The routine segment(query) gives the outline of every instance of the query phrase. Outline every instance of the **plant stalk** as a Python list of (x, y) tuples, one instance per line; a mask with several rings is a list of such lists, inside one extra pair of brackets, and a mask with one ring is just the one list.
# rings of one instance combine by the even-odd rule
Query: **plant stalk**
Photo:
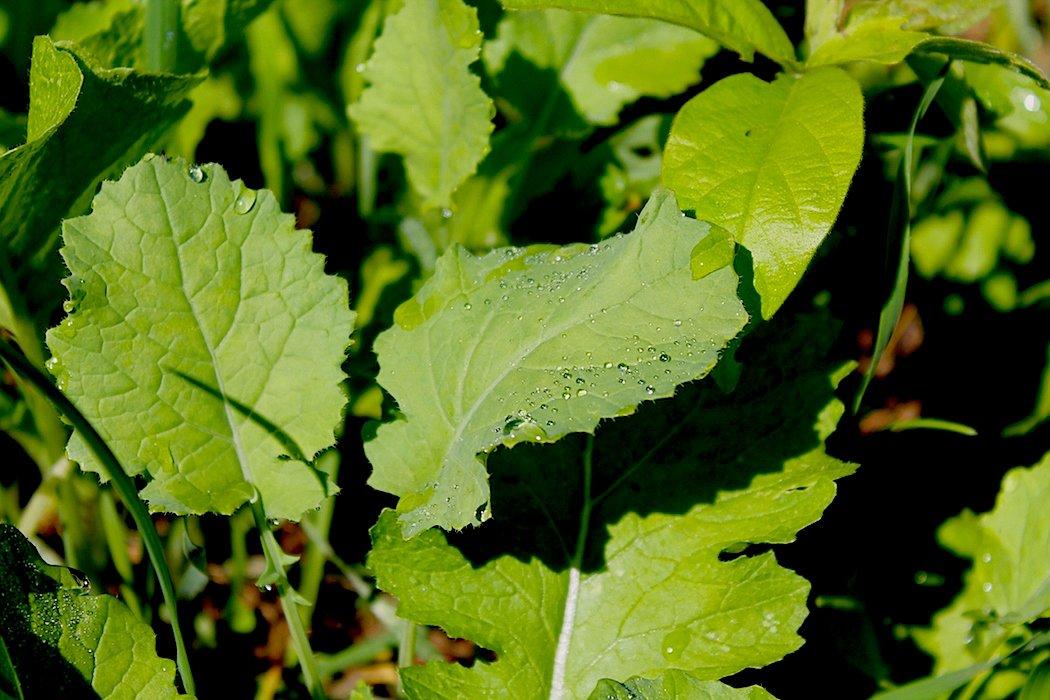
[(176, 593), (162, 543), (147, 509), (139, 497), (131, 477), (125, 472), (116, 456), (92, 425), (66, 396), (7, 339), (0, 335), (0, 358), (49, 400), (79, 433), (94, 455), (136, 524), (161, 587), (163, 598), (170, 611), (170, 622), (176, 646), (176, 664), (186, 693), (193, 695), (196, 691), (185, 643), (179, 624)]
[(146, 0), (144, 41), (146, 53), (146, 69), (154, 73), (174, 73), (177, 57), (177, 34), (179, 26), (179, 0)]
[(297, 594), (288, 580), (284, 568), (283, 553), (268, 523), (261, 498), (257, 496), (249, 505), (259, 533), (264, 555), (269, 565), (277, 574), (277, 587), (282, 609), (307, 687), (312, 697), (318, 700), (325, 698), (315, 657), (309, 642), (304, 623), (297, 607)]

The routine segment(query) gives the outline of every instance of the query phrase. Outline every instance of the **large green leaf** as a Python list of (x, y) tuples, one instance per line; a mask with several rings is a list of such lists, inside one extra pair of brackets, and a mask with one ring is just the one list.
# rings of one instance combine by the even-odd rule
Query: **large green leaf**
[(683, 208), (695, 210), (697, 217), (726, 227), (753, 256), (754, 285), (762, 300), (762, 314), (768, 318), (785, 301), (834, 223), (860, 159), (863, 142), (863, 100), (857, 82), (838, 69), (822, 69), (796, 77), (782, 75), (770, 84), (746, 73), (723, 79), (688, 102), (675, 118), (664, 155), (663, 182), (677, 193)]
[(364, 66), (364, 78), (370, 83), (349, 113), (376, 150), (403, 155), (410, 181), (429, 206), (448, 207), (453, 191), (471, 174), (488, 151), (493, 106), (469, 65), (478, 58), (482, 39), (475, 10), (459, 0), (406, 0), (403, 9), (387, 19), (371, 59)]
[(157, 656), (153, 631), (117, 599), (104, 595), (91, 595), (69, 570), (43, 563), (30, 543), (12, 524), (0, 523), (0, 642), (5, 647), (23, 697), (113, 698), (146, 699), (181, 697), (174, 686), (175, 663)]
[(1050, 500), (1050, 457), (1049, 453), (1032, 468), (1018, 468), (1006, 473), (993, 511), (979, 515), (967, 511), (946, 522), (938, 532), (939, 541), (958, 556), (973, 560), (973, 567), (966, 575), (963, 589), (953, 603), (934, 616), (932, 628), (915, 631), (916, 640), (935, 660), (934, 673), (939, 674), (959, 670), (986, 659), (996, 650), (1002, 630), (1050, 616), (1050, 515), (1045, 507)]
[(607, 679), (600, 681), (588, 700), (773, 700), (773, 696), (760, 687), (735, 688), (716, 681), (701, 681), (681, 671), (667, 671), (655, 678), (634, 677), (622, 683)]
[(706, 225), (684, 217), (670, 193), (660, 192), (650, 201), (633, 233), (591, 246), (504, 248), (478, 258), (455, 246), (439, 260), (434, 276), (395, 314), (399, 325), (383, 333), (375, 343), (381, 367), (379, 381), (397, 400), (404, 418), (381, 427), (365, 450), (374, 468), (371, 485), (401, 497), (399, 508), (406, 537), (436, 525), (452, 530), (487, 519), (489, 492), (484, 456), (499, 446), (525, 441), (553, 441), (569, 433), (592, 431), (600, 419), (631, 413), (642, 400), (671, 396), (677, 385), (706, 375), (714, 366), (721, 350), (741, 330), (747, 317), (735, 293), (737, 277), (727, 265), (695, 280), (690, 267), (693, 250), (718, 239)]
[[(54, 358), (50, 368), (65, 392), (105, 438), (129, 473), (145, 473), (152, 479), (141, 492), (153, 509), (182, 513), (230, 513), (260, 492), (271, 517), (297, 518), (316, 505), (332, 490), (306, 460), (332, 443), (344, 402), (341, 365), (353, 322), (344, 281), (324, 274), (322, 257), (310, 251), (310, 232), (295, 230), (293, 216), (282, 213), (272, 193), (250, 191), (239, 181), (231, 182), (222, 168), (147, 157), (113, 183), (104, 183), (90, 215), (64, 222), (62, 255), (71, 273), (64, 283), (70, 291), (69, 316), (46, 337)], [(69, 444), (70, 455), (88, 469), (95, 467), (90, 452), (76, 434)]]
[[(678, 93), (699, 80), (699, 69), (705, 59), (719, 50), (717, 44), (691, 30), (659, 21), (606, 16), (596, 16), (559, 10), (508, 13), (501, 21), (496, 39), (486, 44), (484, 56), (488, 71), (500, 80), (502, 89), (518, 110), (532, 119), (544, 116), (555, 126), (565, 124), (570, 126), (581, 117), (589, 124), (613, 125), (621, 108), (642, 96), (668, 97)], [(569, 95), (572, 105), (549, 105), (549, 101), (558, 99), (550, 93), (561, 88)], [(576, 114), (556, 114), (563, 109), (572, 109)], [(544, 80), (542, 74), (548, 74), (553, 80)], [(543, 115), (545, 109), (557, 113)], [(525, 58), (527, 66), (518, 65)], [(539, 71), (538, 76), (525, 71)]]
[(368, 562), (382, 589), (398, 597), (400, 616), (471, 640), (496, 653), (496, 661), (467, 668), (439, 661), (401, 671), (406, 692), (412, 698), (587, 698), (600, 679), (653, 674), (665, 668), (681, 669), (704, 681), (774, 662), (803, 644), (796, 631), (806, 615), (807, 581), (781, 567), (763, 544), (792, 542), (798, 530), (817, 520), (836, 492), (834, 481), (854, 468), (825, 455), (822, 443), (844, 410), (832, 395), (841, 371), (827, 371), (827, 319), (785, 318), (782, 324), (747, 339), (741, 349), (745, 369), (735, 392), (727, 397), (710, 382), (688, 386), (672, 400), (646, 404), (633, 416), (602, 425), (595, 437), (574, 435), (551, 445), (524, 445), (492, 454), (492, 502), (498, 517), (481, 527), (456, 534), (433, 529), (405, 541), (395, 513), (386, 512), (373, 532), (375, 543)]
[[(200, 79), (189, 76), (146, 76), (123, 69), (104, 69), (85, 60), (70, 45), (57, 45), (45, 36), (35, 39), (30, 85), (30, 103), (26, 143), (0, 156), (0, 250), (17, 266), (18, 280), (4, 280), (4, 285), (31, 286), (42, 268), (54, 272), (41, 281), (48, 286), (35, 298), (53, 296), (50, 289), (60, 276), (53, 268), (58, 223), (64, 216), (85, 206), (101, 180), (136, 160), (170, 128), (190, 107), (184, 97)], [(40, 312), (49, 312), (52, 307), (44, 303), (34, 303)], [(120, 115), (120, 128), (114, 128), (114, 115)]]
[(795, 61), (794, 49), (786, 33), (766, 6), (758, 0), (502, 0), (503, 6), (513, 10), (532, 10), (554, 8), (586, 12), (656, 19), (694, 29), (741, 55), (746, 61), (751, 61), (755, 52), (762, 53), (784, 65), (793, 65)]

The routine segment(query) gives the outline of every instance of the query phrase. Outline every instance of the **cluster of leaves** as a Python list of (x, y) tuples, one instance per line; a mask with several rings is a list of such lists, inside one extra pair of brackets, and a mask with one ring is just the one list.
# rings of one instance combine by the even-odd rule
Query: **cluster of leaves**
[[(1015, 15), (984, 2), (815, 0), (779, 6), (781, 18), (804, 9), (804, 25), (789, 28), (760, 0), (374, 0), (347, 5), (331, 0), (100, 0), (72, 3), (0, 4), (0, 47), (13, 70), (30, 68), (25, 116), (0, 115), (0, 352), (10, 368), (0, 395), (0, 427), (40, 470), (5, 489), (1, 527), (0, 694), (20, 699), (53, 695), (153, 697), (197, 692), (191, 665), (215, 639), (216, 603), (202, 605), (188, 646), (179, 621), (217, 578), (230, 587), (226, 625), (248, 635), (257, 623), (240, 590), (248, 578), (279, 601), (285, 638), (258, 690), (368, 698), (373, 690), (342, 682), (339, 675), (396, 647), (400, 671), (389, 689), (408, 697), (767, 698), (760, 670), (803, 647), (811, 583), (782, 563), (784, 547), (820, 519), (857, 463), (829, 446), (840, 424), (853, 425), (882, 358), (892, 351), (912, 266), (957, 315), (969, 284), (999, 313), (1046, 313), (1034, 227), (987, 175), (999, 163), (1046, 154), (1050, 90), (1040, 70), (1023, 57), (1025, 35), (989, 43), (957, 36), (982, 21), (1002, 24)], [(1050, 456), (1007, 474), (993, 510), (949, 519), (937, 533), (944, 547), (974, 562), (957, 597), (926, 626), (905, 632), (934, 659), (930, 678), (873, 677), (888, 697), (1037, 697), (1048, 673), (1050, 593)], [(845, 259), (840, 246), (860, 232), (885, 252), (867, 321), (873, 339), (862, 378), (842, 348), (841, 288), (825, 274)], [(329, 563), (396, 640), (316, 655), (308, 629), (325, 614), (318, 595)], [(335, 507), (376, 514), (364, 578), (336, 553)], [(433, 642), (415, 639), (420, 626), (476, 644), (466, 665), (435, 658)], [(194, 162), (224, 136), (248, 132), (247, 165)], [(194, 547), (191, 534), (220, 522), (229, 532), (229, 567)], [(153, 569), (163, 605), (129, 558), (127, 514)], [(177, 665), (158, 656), (149, 623), (157, 606), (170, 627)], [(1050, 412), (1048, 378), (1033, 414), (1008, 430), (1035, 437)], [(112, 562), (122, 600), (88, 592)], [(846, 196), (890, 213), (877, 222), (852, 220)], [(363, 451), (371, 487), (339, 490)], [(885, 127), (872, 113), (885, 97), (907, 118)], [(62, 554), (44, 530), (57, 512)], [(36, 550), (90, 574), (43, 564)], [(298, 551), (278, 536), (291, 530), (306, 540)], [(883, 170), (893, 195), (864, 178)]]

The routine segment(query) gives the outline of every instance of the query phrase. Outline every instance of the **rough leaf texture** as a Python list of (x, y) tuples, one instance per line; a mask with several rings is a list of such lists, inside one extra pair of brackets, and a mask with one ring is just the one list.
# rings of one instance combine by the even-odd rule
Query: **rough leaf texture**
[(834, 223), (860, 159), (863, 142), (863, 101), (858, 84), (839, 69), (822, 69), (797, 77), (782, 75), (770, 84), (745, 73), (721, 80), (687, 103), (676, 117), (664, 152), (663, 182), (677, 193), (683, 208), (695, 210), (697, 218), (719, 224), (729, 230), (753, 257), (755, 290), (761, 295), (763, 316), (770, 317), (797, 284), (809, 262)]
[(15, 676), (25, 698), (120, 698), (149, 700), (180, 697), (174, 686), (175, 663), (157, 656), (154, 632), (117, 599), (104, 595), (90, 595), (66, 568), (48, 566), (42, 562), (33, 547), (14, 526), (0, 522), (0, 642), (6, 647)]
[(687, 27), (707, 36), (741, 55), (744, 60), (751, 61), (756, 51), (785, 65), (792, 65), (795, 60), (794, 49), (786, 33), (766, 6), (758, 0), (502, 0), (503, 6), (513, 10), (532, 10), (554, 8), (586, 12), (657, 19)]
[(843, 411), (832, 394), (840, 372), (827, 372), (826, 319), (794, 319), (747, 341), (740, 351), (746, 369), (735, 392), (727, 397), (708, 382), (687, 387), (674, 399), (645, 405), (636, 415), (606, 424), (595, 436), (571, 436), (551, 445), (524, 445), (492, 455), (494, 520), (480, 528), (450, 535), (433, 529), (405, 541), (394, 513), (386, 512), (373, 532), (375, 543), (368, 562), (381, 588), (398, 597), (401, 617), (444, 628), (451, 636), (468, 638), (497, 654), (495, 663), (478, 662), (470, 669), (440, 661), (402, 671), (406, 690), (413, 698), (586, 698), (602, 678), (625, 678), (675, 667), (707, 681), (775, 661), (803, 644), (796, 632), (806, 614), (807, 581), (779, 566), (772, 552), (750, 555), (748, 544), (791, 542), (799, 529), (817, 520), (836, 492), (834, 481), (853, 468), (826, 455), (822, 444)]
[(448, 207), (453, 191), (471, 174), (488, 151), (493, 107), (469, 65), (478, 58), (482, 39), (475, 10), (459, 0), (406, 0), (403, 9), (387, 19), (371, 59), (364, 65), (364, 78), (370, 83), (357, 103), (350, 108), (350, 114), (376, 150), (397, 153), (404, 156), (409, 180), (428, 206)]
[(920, 645), (935, 658), (935, 675), (965, 668), (984, 659), (979, 657), (984, 646), (989, 640), (984, 638), (979, 620), (992, 618), (1006, 625), (1028, 623), (1050, 615), (1050, 514), (1045, 506), (1050, 500), (1050, 453), (1039, 462), (1034, 467), (1013, 469), (1005, 476), (994, 510), (980, 515), (967, 511), (944, 523), (938, 534), (941, 544), (959, 556), (973, 560), (973, 568), (967, 573), (963, 590), (952, 604), (937, 614), (930, 629), (917, 631), (915, 636)]
[(552, 441), (569, 433), (592, 431), (600, 419), (630, 413), (643, 400), (670, 396), (677, 385), (706, 375), (714, 366), (723, 347), (741, 330), (747, 317), (735, 294), (737, 278), (728, 265), (697, 281), (691, 276), (691, 252), (708, 234), (709, 226), (684, 217), (670, 192), (656, 194), (641, 215), (635, 232), (592, 246), (507, 248), (477, 258), (456, 246), (439, 260), (436, 272), (415, 297), (397, 311), (399, 325), (382, 334), (375, 343), (381, 367), (379, 381), (397, 401), (404, 418), (381, 427), (365, 450), (374, 468), (371, 485), (401, 497), (400, 509), (406, 537), (435, 525), (452, 530), (484, 520), (489, 494), (484, 455), (499, 446), (524, 441)]
[[(539, 94), (534, 84), (543, 80), (524, 81), (517, 61), (524, 57), (532, 68), (556, 74), (558, 83), (568, 94), (575, 112), (589, 124), (613, 125), (621, 108), (642, 96), (667, 97), (678, 93), (699, 80), (699, 70), (704, 60), (718, 50), (718, 44), (688, 29), (655, 20), (590, 15), (559, 10), (507, 13), (500, 23), (497, 38), (486, 44), (484, 55), (489, 72), (502, 78), (504, 91), (532, 118), (537, 118), (551, 97), (549, 93)], [(548, 118), (552, 124), (573, 123), (573, 115), (560, 115), (557, 104)]]
[(601, 680), (588, 700), (774, 700), (772, 695), (760, 687), (735, 688), (716, 681), (702, 681), (681, 671), (671, 670), (653, 678), (634, 677), (622, 683), (607, 679)]
[[(126, 171), (119, 181), (104, 184), (93, 203), (92, 214), (64, 222), (62, 255), (71, 273), (64, 283), (70, 291), (69, 316), (46, 337), (54, 358), (51, 369), (68, 395), (105, 438), (129, 473), (146, 473), (151, 480), (142, 493), (153, 509), (179, 513), (232, 512), (260, 491), (271, 517), (297, 518), (328, 495), (323, 479), (303, 460), (332, 444), (344, 402), (341, 365), (353, 323), (345, 281), (324, 274), (322, 257), (310, 251), (310, 232), (295, 230), (293, 216), (282, 213), (269, 191), (253, 192), (214, 165), (199, 167), (151, 156)], [(68, 447), (72, 458), (91, 469), (94, 457), (75, 434)]]

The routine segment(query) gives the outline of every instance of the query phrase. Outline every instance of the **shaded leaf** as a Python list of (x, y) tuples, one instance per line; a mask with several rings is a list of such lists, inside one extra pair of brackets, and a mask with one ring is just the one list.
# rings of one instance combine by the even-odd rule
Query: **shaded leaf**
[(153, 631), (117, 599), (104, 595), (91, 595), (70, 570), (44, 564), (26, 538), (12, 525), (0, 522), (0, 587), (5, 592), (0, 598), (0, 634), (25, 697), (108, 697), (153, 699), (181, 697), (174, 686), (175, 663), (157, 656)]
[(714, 681), (701, 681), (681, 671), (667, 671), (655, 678), (636, 677), (621, 683), (607, 679), (600, 681), (588, 700), (772, 700), (773, 696), (761, 688), (753, 686), (748, 688), (736, 688)]
[[(486, 44), (484, 54), (487, 70), (499, 80), (503, 72), (503, 89), (520, 110), (532, 118), (546, 118), (558, 130), (581, 129), (576, 123), (582, 117), (588, 124), (613, 125), (621, 108), (642, 96), (669, 97), (698, 82), (700, 66), (719, 49), (717, 44), (689, 29), (654, 20), (590, 15), (559, 10), (534, 11), (506, 13), (500, 24), (497, 38)], [(527, 59), (529, 71), (548, 72), (557, 81), (522, 81), (524, 67), (517, 67), (516, 61)], [(557, 99), (550, 91), (564, 89), (572, 104), (548, 106), (548, 101)], [(543, 116), (545, 108), (555, 113)]]
[(450, 636), (467, 638), (496, 653), (496, 661), (467, 668), (439, 661), (401, 671), (406, 693), (413, 698), (587, 697), (601, 678), (626, 678), (664, 668), (681, 669), (704, 681), (773, 662), (803, 644), (796, 632), (806, 614), (807, 581), (781, 567), (762, 543), (790, 543), (801, 528), (817, 520), (835, 493), (834, 481), (854, 468), (825, 454), (822, 443), (843, 412), (832, 393), (842, 370), (828, 371), (828, 319), (798, 317), (749, 338), (741, 349), (745, 367), (737, 390), (727, 397), (709, 382), (684, 388), (673, 400), (645, 404), (636, 415), (602, 425), (595, 436), (571, 436), (551, 445), (525, 445), (491, 455), (493, 508), (500, 516), (480, 528), (449, 534), (433, 529), (405, 541), (395, 513), (387, 511), (373, 531), (374, 547), (368, 562), (382, 589), (398, 597), (400, 617), (443, 628)]

